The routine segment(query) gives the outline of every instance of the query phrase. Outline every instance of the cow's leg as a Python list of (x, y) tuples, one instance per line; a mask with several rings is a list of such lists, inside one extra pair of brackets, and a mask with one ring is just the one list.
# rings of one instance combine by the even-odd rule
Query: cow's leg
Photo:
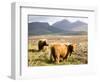
[(63, 61), (66, 62), (68, 57), (68, 53), (66, 56), (66, 57), (63, 58)]
[(56, 63), (59, 64), (60, 59), (59, 54), (56, 58)]
[(50, 54), (50, 62), (52, 62), (53, 61), (52, 56), (52, 54)]
[(52, 54), (51, 55), (51, 60), (54, 62), (56, 62), (56, 57), (54, 53)]

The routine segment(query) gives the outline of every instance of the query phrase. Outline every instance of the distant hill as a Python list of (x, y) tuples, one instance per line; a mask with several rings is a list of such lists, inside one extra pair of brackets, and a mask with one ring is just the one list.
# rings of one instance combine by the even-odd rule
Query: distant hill
[(44, 34), (42, 35), (47, 34), (61, 33), (62, 32), (63, 34), (64, 31), (58, 28), (59, 29), (52, 27), (54, 26), (51, 26), (47, 23), (45, 23), (41, 22), (43, 23), (39, 22), (32, 22), (34, 23), (29, 23), (28, 26), (28, 35), (40, 35)]
[(87, 31), (88, 25), (89, 24), (79, 21), (77, 21), (72, 23), (67, 20), (63, 19), (65, 20), (59, 21), (57, 22), (52, 25), (54, 27), (67, 31)]
[(64, 19), (64, 20), (59, 21), (53, 24), (52, 26), (56, 28), (62, 29), (68, 31), (71, 29), (71, 22), (69, 22), (69, 21)]
[(28, 23), (28, 35), (41, 35), (52, 34), (67, 35), (79, 35), (82, 34), (80, 35), (87, 34), (87, 30), (88, 26), (86, 23), (79, 21), (75, 21), (77, 22), (72, 23), (67, 20), (63, 19), (65, 20), (59, 21), (57, 22), (52, 25), (50, 25), (46, 22), (36, 22)]

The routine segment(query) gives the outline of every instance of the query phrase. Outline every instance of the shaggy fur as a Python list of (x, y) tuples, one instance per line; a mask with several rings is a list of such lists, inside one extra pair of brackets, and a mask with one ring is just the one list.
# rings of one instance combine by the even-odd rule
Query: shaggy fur
[(67, 59), (69, 53), (70, 55), (70, 57), (73, 51), (73, 45), (69, 45), (61, 44), (54, 44), (55, 45), (52, 45), (51, 50), (51, 54), (50, 58), (52, 62), (52, 58), (53, 56), (54, 62), (59, 64), (59, 62), (61, 59), (62, 57), (63, 61), (66, 59)]
[(38, 43), (38, 51), (40, 51), (45, 47), (43, 46), (48, 46), (47, 41), (45, 40), (39, 40)]

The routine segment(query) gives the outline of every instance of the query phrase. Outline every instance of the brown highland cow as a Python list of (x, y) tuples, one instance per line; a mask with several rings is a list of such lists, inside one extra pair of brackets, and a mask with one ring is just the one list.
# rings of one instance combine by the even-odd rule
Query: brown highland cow
[(59, 64), (59, 63), (62, 58), (63, 62), (66, 58), (67, 60), (67, 58), (70, 53), (70, 57), (71, 55), (74, 50), (75, 45), (71, 44), (70, 45), (62, 44), (55, 44), (51, 46), (51, 51), (50, 58), (52, 62), (52, 56), (53, 58), (55, 63)]

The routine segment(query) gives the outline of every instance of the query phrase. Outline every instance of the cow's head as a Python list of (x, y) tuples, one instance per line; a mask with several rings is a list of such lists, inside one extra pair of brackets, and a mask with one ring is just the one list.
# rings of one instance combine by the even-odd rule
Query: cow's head
[(72, 52), (74, 52), (76, 50), (77, 44), (69, 44), (67, 45), (68, 47), (68, 51), (71, 57)]

